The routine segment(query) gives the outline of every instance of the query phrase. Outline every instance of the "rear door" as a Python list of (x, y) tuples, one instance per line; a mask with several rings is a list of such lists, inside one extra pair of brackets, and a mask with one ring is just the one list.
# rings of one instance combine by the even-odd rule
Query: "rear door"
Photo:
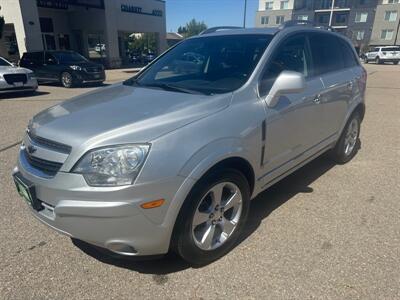
[(36, 76), (39, 77), (41, 73), (41, 69), (43, 66), (43, 52), (30, 52), (24, 54), (20, 62), (20, 66), (26, 68), (27, 68), (35, 72)]
[(282, 71), (295, 71), (303, 74), (306, 79), (306, 88), (303, 92), (292, 94), (282, 94), (276, 106), (272, 108), (266, 107), (267, 120), (266, 133), (266, 145), (263, 165), (268, 172), (263, 177), (264, 184), (275, 178), (285, 172), (297, 164), (299, 160), (304, 160), (303, 155), (313, 151), (314, 147), (318, 144), (321, 138), (320, 132), (318, 127), (321, 121), (321, 115), (320, 106), (315, 103), (315, 100), (322, 91), (323, 87), (320, 78), (312, 73), (310, 51), (307, 36), (304, 33), (291, 36), (275, 49), (270, 61), (268, 61), (260, 82), (260, 96), (266, 96), (276, 79)]
[(52, 81), (58, 81), (60, 76), (60, 67), (57, 60), (54, 55), (49, 52), (45, 52), (45, 54), (43, 72), (47, 79), (47, 80)]
[(314, 65), (317, 73), (321, 77), (324, 87), (324, 91), (320, 94), (319, 105), (321, 106), (322, 120), (318, 125), (324, 140), (328, 140), (335, 136), (339, 131), (348, 110), (349, 103), (353, 97), (354, 86), (356, 83), (354, 79), (355, 76), (351, 68), (355, 66), (354, 55), (344, 41), (340, 38), (328, 33), (312, 33), (310, 36), (310, 43)]

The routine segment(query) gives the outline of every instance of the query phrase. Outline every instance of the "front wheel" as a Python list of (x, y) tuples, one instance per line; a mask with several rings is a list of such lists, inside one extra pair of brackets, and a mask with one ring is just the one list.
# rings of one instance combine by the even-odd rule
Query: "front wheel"
[(398, 65), (399, 63), (399, 61), (394, 61), (394, 63), (393, 61), (394, 65)]
[(176, 238), (175, 251), (185, 260), (191, 264), (199, 266), (204, 265), (216, 260), (224, 255), (232, 249), (240, 236), (245, 225), (249, 209), (250, 192), (249, 185), (245, 177), (238, 171), (231, 169), (226, 169), (213, 172), (201, 179), (195, 186), (189, 195), (184, 204), (179, 215), (175, 229)]
[(378, 57), (376, 57), (375, 62), (377, 64), (382, 64), (382, 60)]
[(72, 88), (74, 85), (74, 79), (71, 73), (67, 72), (63, 72), (60, 77), (61, 84), (66, 88)]
[(342, 164), (346, 163), (352, 159), (357, 153), (359, 149), (360, 143), (359, 137), (360, 133), (360, 129), (361, 119), (359, 113), (353, 113), (353, 114), (348, 121), (344, 129), (340, 138), (335, 147), (331, 152), (331, 156), (337, 163)]

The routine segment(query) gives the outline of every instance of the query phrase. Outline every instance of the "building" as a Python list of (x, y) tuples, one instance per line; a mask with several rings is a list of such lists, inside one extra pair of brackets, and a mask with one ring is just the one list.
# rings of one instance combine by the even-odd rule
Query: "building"
[(261, 27), (277, 26), (284, 21), (295, 19), (314, 22), (316, 25), (325, 26), (331, 26), (337, 31), (349, 37), (358, 51), (361, 51), (368, 47), (372, 33), (372, 29), (375, 17), (375, 11), (379, 0), (290, 0), (259, 0), (259, 10), (257, 14), (256, 26)]
[(382, 45), (386, 46), (389, 45), (400, 45), (400, 0), (380, 0), (376, 10), (374, 25), (371, 38), (370, 44), (375, 46)]
[(181, 34), (173, 32), (168, 32), (166, 36), (167, 43), (168, 47), (172, 47), (173, 46), (184, 39), (184, 38)]
[(161, 53), (166, 47), (166, 29), (165, 2), (161, 0), (1, 0), (0, 15), (4, 16), (6, 24), (2, 40), (0, 40), (0, 55), (8, 57), (20, 57), (25, 51), (59, 50), (69, 49), (74, 50), (93, 60), (99, 60), (109, 67), (117, 67), (127, 60), (129, 54), (127, 50), (129, 38), (133, 33), (152, 33), (156, 36), (157, 44), (156, 52)]

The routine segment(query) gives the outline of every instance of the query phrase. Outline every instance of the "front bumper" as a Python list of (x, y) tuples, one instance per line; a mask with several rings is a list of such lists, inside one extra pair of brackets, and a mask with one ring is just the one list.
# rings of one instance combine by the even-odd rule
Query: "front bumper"
[(106, 79), (105, 71), (104, 70), (100, 72), (91, 73), (84, 71), (76, 71), (75, 75), (76, 79), (77, 80), (82, 83), (95, 83), (104, 82)]
[[(32, 214), (42, 222), (61, 233), (110, 250), (117, 253), (127, 255), (154, 255), (163, 254), (168, 252), (171, 236), (177, 213), (176, 203), (182, 203), (193, 183), (192, 180), (177, 176), (166, 180), (145, 184), (120, 187), (102, 188), (88, 186), (82, 176), (78, 174), (59, 172), (51, 179), (41, 178), (27, 171), (20, 154), (18, 166), (14, 169), (14, 173), (19, 172), (25, 178), (34, 184), (37, 196), (45, 209), (38, 211), (31, 208)], [(164, 205), (155, 209), (141, 209), (140, 204), (161, 198), (166, 200)], [(115, 245), (125, 245), (134, 250), (129, 252), (116, 250)]]
[(0, 93), (19, 92), (31, 92), (37, 90), (38, 86), (38, 84), (37, 80), (33, 79), (28, 79), (26, 83), (22, 85), (20, 85), (8, 84), (4, 79), (0, 79)]

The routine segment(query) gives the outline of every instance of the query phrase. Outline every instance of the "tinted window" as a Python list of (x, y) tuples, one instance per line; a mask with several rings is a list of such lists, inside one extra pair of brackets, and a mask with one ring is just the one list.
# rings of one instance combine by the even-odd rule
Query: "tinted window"
[(260, 88), (260, 94), (265, 95), (269, 91), (276, 79), (282, 71), (293, 71), (301, 73), (306, 77), (310, 76), (309, 75), (309, 57), (307, 49), (307, 45), (305, 36), (296, 36), (289, 39), (282, 44), (275, 52), (272, 59), (267, 63), (267, 67), (263, 74), (261, 81)]
[(74, 63), (87, 62), (87, 59), (81, 55), (75, 52), (69, 51), (62, 51), (58, 52), (53, 52), (52, 55), (61, 63), (69, 64), (70, 63)]
[(265, 50), (271, 39), (271, 35), (229, 35), (225, 36), (212, 36), (189, 39), (186, 40), (168, 52), (158, 60), (145, 72), (136, 80), (137, 85), (168, 89), (174, 88), (178, 88), (182, 91), (191, 92), (196, 92), (209, 94), (230, 92), (240, 87), (247, 81)]
[(318, 75), (339, 70), (345, 67), (342, 54), (342, 50), (341, 45), (338, 38), (332, 35), (328, 34), (311, 34), (310, 37), (310, 43), (312, 55), (314, 71), (314, 75)]
[(398, 47), (389, 47), (385, 48), (382, 48), (382, 51), (400, 51), (400, 48)]
[(343, 58), (344, 63), (346, 68), (353, 67), (357, 65), (358, 65), (358, 57), (357, 59), (353, 51), (348, 43), (341, 39), (339, 39), (339, 41), (341, 45), (341, 47)]
[(23, 56), (22, 61), (27, 62), (32, 62), (36, 64), (40, 64), (43, 63), (43, 52), (33, 52), (29, 53), (25, 53)]

